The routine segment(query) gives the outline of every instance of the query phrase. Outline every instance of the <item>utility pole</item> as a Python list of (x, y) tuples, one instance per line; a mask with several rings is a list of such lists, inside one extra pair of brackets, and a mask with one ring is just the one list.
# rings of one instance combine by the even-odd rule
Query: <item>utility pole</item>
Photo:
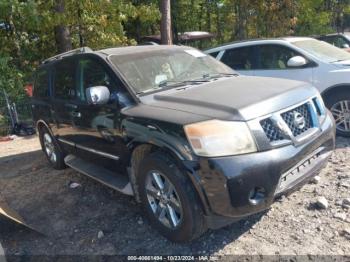
[(161, 0), (161, 9), (160, 7), (161, 13), (161, 25), (160, 29), (161, 33), (161, 44), (167, 45), (171, 45), (172, 43), (172, 38), (171, 19), (171, 13), (170, 0)]

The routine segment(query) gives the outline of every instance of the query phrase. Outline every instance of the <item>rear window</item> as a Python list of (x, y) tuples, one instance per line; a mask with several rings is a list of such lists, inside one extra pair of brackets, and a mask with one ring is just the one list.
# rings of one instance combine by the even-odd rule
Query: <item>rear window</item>
[(34, 96), (37, 97), (48, 97), (49, 95), (49, 74), (47, 70), (43, 69), (42, 69), (37, 72), (35, 81), (34, 86)]

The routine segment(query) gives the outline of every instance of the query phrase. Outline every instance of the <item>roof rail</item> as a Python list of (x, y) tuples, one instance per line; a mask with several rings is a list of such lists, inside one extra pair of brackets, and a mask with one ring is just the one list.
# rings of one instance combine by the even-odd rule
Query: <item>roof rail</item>
[(61, 53), (52, 57), (46, 59), (41, 63), (44, 64), (49, 63), (49, 62), (60, 59), (66, 56), (74, 55), (75, 54), (86, 53), (93, 52), (93, 50), (91, 48), (87, 47), (82, 47), (80, 48), (75, 49), (62, 53)]

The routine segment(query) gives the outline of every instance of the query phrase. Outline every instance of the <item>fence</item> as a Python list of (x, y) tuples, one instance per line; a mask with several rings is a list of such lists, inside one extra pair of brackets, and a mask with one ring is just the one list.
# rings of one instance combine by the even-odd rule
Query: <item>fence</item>
[(8, 101), (4, 92), (0, 92), (0, 136), (6, 136), (15, 133), (14, 127), (16, 123), (20, 123), (25, 125), (32, 126), (33, 125), (31, 105), (29, 98), (20, 100), (15, 103)]

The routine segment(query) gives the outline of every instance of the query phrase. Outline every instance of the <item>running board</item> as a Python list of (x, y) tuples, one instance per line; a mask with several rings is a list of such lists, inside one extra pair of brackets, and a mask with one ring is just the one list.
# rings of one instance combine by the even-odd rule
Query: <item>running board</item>
[(130, 182), (128, 178), (122, 175), (114, 173), (104, 168), (84, 160), (73, 155), (67, 155), (64, 160), (66, 165), (83, 174), (88, 176), (93, 179), (98, 181), (109, 187), (127, 195), (134, 195)]

